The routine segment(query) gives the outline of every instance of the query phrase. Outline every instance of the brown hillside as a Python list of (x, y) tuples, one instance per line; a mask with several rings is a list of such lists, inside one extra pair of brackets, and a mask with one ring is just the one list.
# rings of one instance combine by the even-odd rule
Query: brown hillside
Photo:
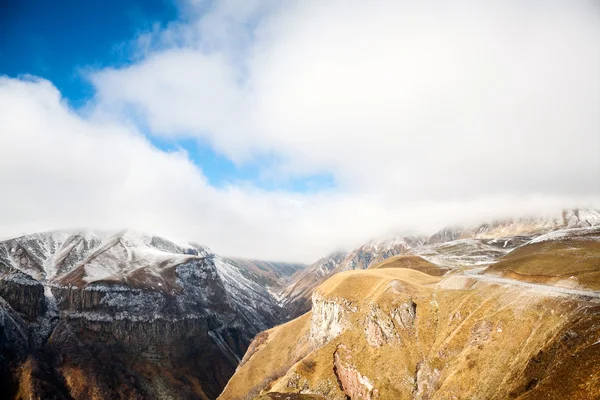
[(392, 257), (380, 263), (370, 266), (369, 269), (401, 268), (417, 270), (433, 276), (442, 276), (449, 270), (447, 269), (441, 268), (419, 256), (415, 255), (401, 255)]
[(253, 399), (260, 395), (288, 393), (320, 395), (327, 399), (361, 398), (375, 400), (479, 398), (484, 399), (600, 399), (600, 305), (591, 301), (561, 296), (549, 296), (514, 286), (489, 284), (459, 276), (433, 277), (415, 270), (396, 268), (384, 268), (336, 274), (319, 287), (313, 296), (313, 310), (300, 318), (270, 330), (256, 338), (242, 363), (219, 399)]
[(600, 290), (600, 240), (593, 231), (585, 235), (562, 238), (537, 242), (520, 247), (505, 256), (498, 262), (493, 264), (486, 269), (485, 273), (503, 276), (509, 278), (538, 283), (544, 283), (595, 290)]

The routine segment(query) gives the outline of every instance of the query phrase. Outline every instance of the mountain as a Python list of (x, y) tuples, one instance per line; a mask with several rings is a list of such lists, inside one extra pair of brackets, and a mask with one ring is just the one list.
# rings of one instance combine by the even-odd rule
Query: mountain
[(427, 238), (414, 236), (395, 236), (379, 240), (372, 240), (350, 252), (340, 264), (330, 272), (335, 273), (349, 270), (360, 269), (365, 269), (372, 265), (392, 256), (404, 253), (408, 250), (422, 245)]
[(420, 246), (424, 243), (426, 238), (413, 236), (396, 236), (380, 240), (372, 240), (348, 253), (340, 252), (334, 252), (316, 262), (297, 275), (293, 276), (290, 286), (281, 293), (284, 306), (290, 313), (290, 317), (297, 317), (310, 309), (310, 296), (315, 288), (330, 276), (346, 270), (365, 269), (378, 262), (390, 257), (407, 252), (411, 248)]
[[(444, 267), (415, 254), (395, 256), (364, 270), (351, 270), (332, 275), (313, 291), (311, 311), (291, 321), (263, 332), (254, 339), (236, 372), (219, 399), (276, 398), (401, 400), (430, 399), (594, 399), (600, 397), (600, 262), (598, 250), (600, 227), (574, 228), (564, 224), (562, 229), (527, 239), (458, 239), (444, 245), (430, 244), (440, 259), (456, 267)], [(481, 252), (501, 248), (485, 262)]]
[(559, 218), (519, 218), (500, 220), (465, 228), (446, 228), (428, 237), (397, 236), (371, 241), (348, 252), (333, 252), (309, 266), (218, 256), (203, 246), (135, 232), (59, 231), (32, 234), (0, 242), (0, 383), (3, 398), (20, 399), (198, 398), (203, 399), (315, 399), (554, 398), (584, 399), (599, 398), (600, 288), (600, 214), (599, 210), (566, 210)]
[(533, 237), (557, 230), (568, 228), (587, 227), (600, 225), (600, 210), (592, 209), (571, 209), (563, 211), (561, 217), (529, 217), (501, 219), (465, 228), (447, 227), (428, 237), (412, 236), (393, 236), (388, 238), (370, 241), (348, 253), (334, 253), (314, 263), (299, 274), (293, 276), (289, 287), (281, 292), (283, 302), (291, 317), (297, 317), (308, 311), (311, 306), (310, 298), (314, 289), (334, 274), (344, 271), (358, 269), (365, 269), (386, 259), (401, 254), (416, 254), (444, 268), (457, 268), (480, 265), (488, 265), (515, 248), (525, 243)]
[(29, 235), (1, 242), (0, 255), (0, 385), (8, 398), (166, 398), (216, 398), (234, 371), (252, 338), (258, 333), (283, 321), (286, 314), (263, 284), (262, 277), (244, 273), (238, 264), (214, 254), (206, 247), (195, 244), (179, 244), (161, 237), (131, 232), (72, 232), (57, 231)]
[(290, 317), (294, 318), (304, 313), (310, 309), (310, 298), (313, 289), (317, 286), (338, 266), (343, 262), (348, 253), (340, 252), (333, 252), (307, 267), (307, 268), (295, 274), (291, 277), (291, 283), (281, 292), (280, 296), (283, 302), (283, 305), (289, 312)]
[(563, 211), (561, 217), (532, 217), (510, 218), (496, 220), (467, 228), (453, 227), (446, 227), (429, 237), (426, 242), (428, 244), (438, 244), (459, 239), (487, 239), (504, 237), (523, 236), (535, 236), (555, 230), (567, 228), (586, 227), (600, 225), (600, 210), (594, 209), (569, 209)]
[(229, 257), (224, 259), (230, 264), (238, 268), (239, 271), (248, 278), (266, 287), (275, 291), (280, 290), (288, 285), (290, 280), (293, 275), (307, 268), (307, 264), (297, 263), (276, 262)]
[(592, 228), (574, 228), (556, 231), (539, 236), (522, 246), (509, 253), (499, 261), (487, 267), (484, 273), (501, 277), (513, 279), (525, 282), (549, 284), (561, 287), (600, 290), (600, 228), (596, 229)]

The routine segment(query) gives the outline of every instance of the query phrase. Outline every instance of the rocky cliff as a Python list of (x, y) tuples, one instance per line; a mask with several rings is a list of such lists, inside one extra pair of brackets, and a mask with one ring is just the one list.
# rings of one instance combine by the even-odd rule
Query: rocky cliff
[(136, 398), (216, 398), (242, 358), (251, 340), (257, 333), (282, 321), (285, 313), (264, 286), (241, 273), (239, 267), (211, 253), (207, 248), (193, 244), (180, 245), (160, 237), (124, 232), (102, 234), (94, 232), (51, 232), (23, 237), (0, 243), (0, 346), (3, 351), (0, 360), (0, 383), (7, 398), (62, 398), (95, 399)]

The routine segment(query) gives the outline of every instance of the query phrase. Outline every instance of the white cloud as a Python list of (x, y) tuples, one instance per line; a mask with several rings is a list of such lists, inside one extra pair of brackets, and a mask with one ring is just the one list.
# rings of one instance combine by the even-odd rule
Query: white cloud
[[(84, 116), (69, 109), (49, 81), (0, 80), (0, 181), (4, 190), (0, 200), (0, 236), (59, 227), (88, 226), (103, 228), (131, 227), (203, 242), (221, 253), (276, 259), (313, 260), (335, 247), (354, 245), (373, 236), (392, 231), (432, 231), (447, 223), (468, 222), (510, 214), (557, 211), (563, 206), (599, 205), (600, 193), (600, 73), (600, 13), (595, 3), (582, 1), (494, 2), (374, 2), (306, 1), (265, 6), (262, 2), (219, 2), (211, 11), (181, 23), (141, 38), (145, 55), (138, 63), (122, 69), (97, 71), (90, 76), (98, 91)], [(166, 153), (152, 147), (135, 126), (142, 119), (154, 135), (206, 138), (217, 150), (238, 163), (259, 159), (263, 153), (276, 154), (281, 164), (264, 171), (282, 178), (319, 172), (333, 173), (339, 185), (332, 191), (307, 195), (259, 190), (248, 185), (213, 188), (185, 153)]]
[[(192, 24), (159, 33), (161, 38), (186, 37), (185, 46), (150, 53), (144, 61), (126, 69), (97, 72), (93, 77), (103, 105), (128, 104), (142, 112), (156, 134), (207, 137), (218, 151), (241, 163), (263, 152), (276, 152), (284, 161), (279, 170), (286, 175), (331, 171), (345, 188), (391, 193), (413, 199), (439, 198), (500, 193), (589, 193), (598, 189), (599, 170), (600, 126), (600, 46), (600, 14), (593, 4), (585, 2), (455, 2), (452, 6), (429, 2), (303, 2), (274, 9), (249, 31), (243, 23), (256, 17), (255, 7), (238, 12), (237, 2), (227, 2)], [(236, 43), (234, 54), (245, 56), (234, 60), (229, 43)], [(231, 38), (223, 44), (214, 37)], [(253, 35), (254, 41), (238, 39)]]

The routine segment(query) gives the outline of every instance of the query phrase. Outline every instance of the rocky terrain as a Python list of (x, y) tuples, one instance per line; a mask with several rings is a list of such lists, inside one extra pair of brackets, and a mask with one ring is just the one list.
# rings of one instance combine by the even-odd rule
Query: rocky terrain
[(307, 267), (303, 265), (221, 257), (200, 244), (175, 242), (158, 236), (129, 232), (43, 232), (0, 242), (0, 385), (3, 397), (13, 399), (128, 399), (132, 398), (223, 399), (479, 399), (600, 398), (600, 246), (600, 212), (596, 210), (568, 210), (558, 218), (525, 218), (496, 221), (468, 228), (446, 228), (428, 237), (400, 236), (370, 241), (349, 252), (333, 252)]
[(490, 264), (517, 247), (540, 235), (571, 228), (582, 228), (600, 225), (600, 211), (595, 209), (572, 209), (563, 211), (561, 217), (527, 217), (497, 220), (470, 227), (447, 227), (428, 237), (410, 236), (396, 236), (379, 240), (372, 240), (348, 253), (334, 252), (293, 276), (290, 284), (281, 294), (284, 306), (289, 312), (291, 317), (297, 317), (311, 309), (311, 295), (314, 289), (330, 277), (339, 272), (356, 269), (365, 269), (386, 259), (401, 254), (412, 254), (419, 255), (443, 268), (457, 268), (465, 266), (482, 266)]
[(332, 272), (346, 257), (348, 253), (340, 252), (334, 252), (322, 258), (305, 269), (295, 274), (291, 278), (291, 283), (281, 293), (280, 297), (282, 298), (284, 307), (289, 311), (290, 317), (294, 318), (303, 314), (311, 308), (310, 297), (314, 288), (327, 278)]
[(348, 253), (342, 252), (334, 252), (316, 262), (292, 277), (291, 283), (281, 294), (284, 306), (289, 312), (291, 317), (296, 317), (303, 314), (309, 310), (311, 306), (310, 297), (314, 289), (328, 278), (333, 275), (346, 270), (365, 269), (378, 262), (400, 254), (407, 253), (410, 249), (422, 246), (426, 241), (426, 237), (406, 236), (397, 236), (380, 240), (372, 240)]
[[(599, 227), (564, 228), (532, 239), (517, 238), (512, 242), (487, 239), (456, 239), (444, 245), (432, 242), (421, 255), (400, 255), (364, 270), (348, 271), (332, 275), (312, 293), (312, 310), (297, 319), (258, 334), (219, 399), (287, 398), (288, 393), (309, 398), (344, 399), (594, 399), (600, 397), (600, 296)], [(487, 249), (501, 249), (486, 259), (481, 252)], [(549, 260), (559, 260), (556, 267), (548, 269)]]
[(307, 266), (306, 264), (298, 263), (274, 262), (258, 260), (252, 260), (240, 258), (228, 257), (224, 260), (237, 268), (241, 274), (245, 276), (249, 279), (258, 283), (268, 288), (274, 292), (280, 291), (288, 286), (294, 274), (302, 272)]
[[(50, 232), (25, 236), (0, 243), (0, 345), (2, 349), (0, 383), (6, 398), (78, 398), (82, 399), (147, 398), (216, 398), (242, 358), (251, 339), (259, 332), (283, 321), (284, 313), (259, 276), (241, 272), (240, 265), (211, 253), (208, 248), (194, 244), (178, 244), (160, 237), (125, 231), (116, 233), (82, 232)], [(279, 274), (284, 276), (297, 268), (291, 266)], [(271, 266), (272, 273), (276, 275), (276, 266)]]

